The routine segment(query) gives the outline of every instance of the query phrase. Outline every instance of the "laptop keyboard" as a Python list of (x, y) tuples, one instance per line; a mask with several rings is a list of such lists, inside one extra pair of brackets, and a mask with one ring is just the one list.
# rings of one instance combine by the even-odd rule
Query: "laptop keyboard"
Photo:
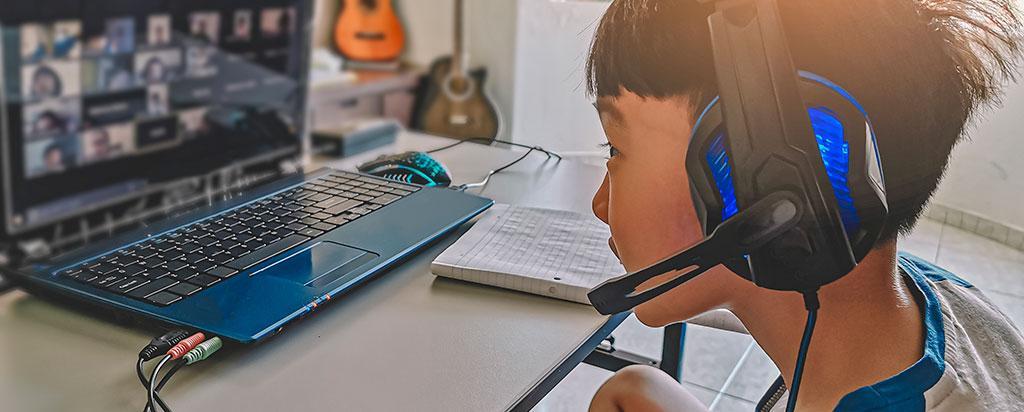
[(100, 257), (72, 268), (61, 271), (60, 275), (128, 297), (161, 306), (171, 305), (303, 243), (360, 218), (416, 191), (419, 187), (352, 173), (332, 172), (332, 174), (305, 183), (298, 187), (206, 219)]

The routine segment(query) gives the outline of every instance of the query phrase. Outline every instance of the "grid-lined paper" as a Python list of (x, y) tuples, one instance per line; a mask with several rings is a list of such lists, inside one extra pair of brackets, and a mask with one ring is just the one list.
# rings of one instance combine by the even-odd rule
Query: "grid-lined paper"
[(590, 215), (564, 211), (504, 205), (499, 204), (493, 207), (461, 238), (438, 257), (431, 265), (434, 275), (474, 282), (582, 303), (589, 304), (586, 294), (593, 287), (610, 278), (624, 274), (624, 269), (608, 246), (609, 231), (606, 225)]

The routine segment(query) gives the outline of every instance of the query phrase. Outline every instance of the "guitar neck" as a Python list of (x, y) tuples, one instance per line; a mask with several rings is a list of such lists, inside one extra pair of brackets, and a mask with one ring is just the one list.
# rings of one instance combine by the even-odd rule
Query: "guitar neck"
[(454, 47), (452, 66), (453, 76), (464, 76), (466, 72), (466, 66), (464, 46), (464, 37), (463, 0), (454, 0), (454, 42), (453, 40)]

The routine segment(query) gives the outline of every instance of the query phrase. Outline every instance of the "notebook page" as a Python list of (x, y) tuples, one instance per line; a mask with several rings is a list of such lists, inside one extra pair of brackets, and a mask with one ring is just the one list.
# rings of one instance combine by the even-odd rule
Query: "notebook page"
[(504, 205), (495, 205), (461, 238), (434, 261), (431, 269), (437, 275), (589, 304), (585, 293), (603, 281), (624, 273), (624, 269), (608, 247), (609, 230), (606, 225), (590, 215), (564, 211)]

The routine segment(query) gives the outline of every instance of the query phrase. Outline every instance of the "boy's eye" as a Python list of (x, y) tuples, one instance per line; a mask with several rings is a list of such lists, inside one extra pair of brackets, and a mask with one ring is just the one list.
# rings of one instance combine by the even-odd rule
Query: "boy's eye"
[(605, 143), (600, 145), (601, 147), (606, 148), (609, 150), (608, 159), (616, 157), (619, 153), (618, 149), (617, 149), (612, 145), (609, 143)]

